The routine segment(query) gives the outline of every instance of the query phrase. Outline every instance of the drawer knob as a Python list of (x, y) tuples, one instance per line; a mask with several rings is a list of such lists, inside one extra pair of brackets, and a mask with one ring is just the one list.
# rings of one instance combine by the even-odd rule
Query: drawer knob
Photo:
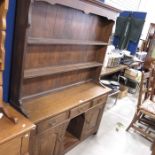
[(28, 138), (29, 136), (29, 134), (25, 134), (24, 138)]

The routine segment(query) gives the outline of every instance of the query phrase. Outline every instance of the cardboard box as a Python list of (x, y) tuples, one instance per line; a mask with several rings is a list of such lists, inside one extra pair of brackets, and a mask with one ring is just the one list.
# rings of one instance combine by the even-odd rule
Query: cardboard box
[(136, 77), (138, 73), (137, 74), (137, 70), (131, 69), (126, 69), (125, 71), (125, 75), (126, 74), (132, 77)]
[(132, 80), (139, 82), (141, 81), (141, 71), (140, 71), (133, 69), (126, 69), (124, 75), (126, 77)]
[(127, 96), (128, 92), (128, 87), (123, 85), (120, 86), (120, 91), (118, 95), (119, 100), (120, 99)]

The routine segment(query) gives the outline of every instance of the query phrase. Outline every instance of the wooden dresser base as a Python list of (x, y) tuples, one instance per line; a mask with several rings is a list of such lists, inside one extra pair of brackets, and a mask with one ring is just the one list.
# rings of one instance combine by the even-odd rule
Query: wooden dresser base
[[(36, 130), (31, 135), (30, 145), (30, 149), (31, 155), (62, 155), (64, 154), (91, 135), (97, 133), (102, 116), (106, 101), (109, 90), (108, 88), (104, 88), (94, 83), (88, 82), (90, 83), (83, 84), (76, 87), (69, 88), (62, 91), (35, 99), (32, 100), (26, 103), (24, 108), (28, 111), (30, 118), (37, 126)], [(37, 102), (38, 106), (36, 111), (33, 107)]]
[(14, 124), (4, 116), (0, 120), (0, 155), (28, 155), (29, 153), (29, 143), (30, 131), (36, 127), (30, 122), (30, 121), (26, 119), (20, 114), (14, 110), (14, 109), (7, 105), (4, 105), (7, 110), (9, 110), (10, 114), (18, 118), (19, 120), (18, 124)]

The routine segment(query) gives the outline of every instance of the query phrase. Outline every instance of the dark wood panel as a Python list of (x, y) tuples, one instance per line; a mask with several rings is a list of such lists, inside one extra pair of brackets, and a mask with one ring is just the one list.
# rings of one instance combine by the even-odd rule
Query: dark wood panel
[(93, 76), (95, 69), (91, 69), (87, 70), (83, 70), (70, 72), (66, 73), (58, 74), (50, 76), (43, 77), (31, 79), (28, 79), (24, 80), (23, 87), (23, 94), (22, 92), (23, 97), (36, 94), (39, 93), (45, 92), (53, 89), (57, 89), (65, 86), (70, 85), (84, 81), (87, 81), (93, 78)]
[[(49, 5), (46, 3), (42, 2), (38, 2), (33, 4), (32, 11), (32, 26), (31, 26), (29, 35), (32, 37), (42, 38), (65, 39), (82, 40), (103, 41), (107, 42), (106, 41), (107, 36), (103, 33), (107, 31), (107, 25), (108, 25), (114, 22), (108, 22), (110, 21), (105, 22), (105, 18), (103, 17), (96, 16), (91, 14), (88, 15), (81, 11), (80, 11), (70, 8), (58, 5), (57, 6)], [(102, 30), (105, 29), (104, 31)]]
[(89, 46), (60, 46), (56, 45), (58, 46), (28, 46), (28, 49), (25, 62), (25, 69), (41, 68), (44, 67), (62, 65), (68, 65), (68, 64), (72, 65), (72, 64), (88, 62), (97, 61), (96, 58), (96, 54), (99, 50), (100, 49), (99, 47)]
[(111, 6), (107, 5), (102, 2), (98, 0), (73, 0), (75, 1), (70, 0), (64, 1), (66, 0), (34, 0), (37, 2), (43, 2), (53, 5), (58, 4), (69, 7), (79, 10), (80, 10), (87, 14), (91, 14), (91, 13), (99, 16), (103, 16), (109, 19), (110, 20), (115, 20), (117, 15), (117, 14), (121, 12), (122, 11), (118, 9)]

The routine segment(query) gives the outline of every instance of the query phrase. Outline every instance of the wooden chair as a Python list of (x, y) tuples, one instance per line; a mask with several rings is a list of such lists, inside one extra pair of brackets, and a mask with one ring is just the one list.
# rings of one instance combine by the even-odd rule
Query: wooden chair
[(155, 155), (155, 141), (154, 141), (151, 148), (152, 152), (152, 154), (150, 155)]
[[(147, 126), (148, 125), (146, 129), (144, 129), (141, 127), (140, 127), (138, 123), (140, 123), (144, 117), (145, 116), (146, 116), (152, 120), (154, 120), (155, 122), (155, 103), (153, 99), (154, 91), (154, 86), (155, 85), (151, 84), (155, 82), (155, 71), (153, 70), (152, 70), (148, 72), (142, 72), (142, 76), (140, 86), (140, 90), (138, 100), (137, 108), (136, 112), (132, 121), (127, 129), (127, 131), (131, 128), (135, 129), (136, 130), (142, 134), (143, 136), (152, 141), (155, 137), (151, 136), (150, 131), (148, 129), (150, 124), (148, 122)], [(147, 92), (147, 96), (145, 95)], [(144, 96), (144, 100), (143, 98)]]

